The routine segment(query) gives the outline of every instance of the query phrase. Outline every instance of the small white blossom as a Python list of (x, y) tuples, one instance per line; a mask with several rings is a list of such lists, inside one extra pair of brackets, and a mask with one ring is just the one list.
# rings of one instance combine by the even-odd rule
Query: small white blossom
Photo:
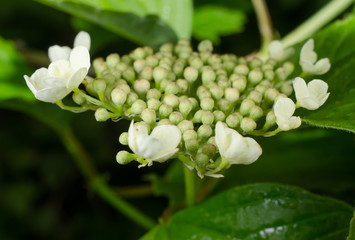
[(276, 122), (278, 126), (281, 130), (286, 131), (297, 128), (301, 125), (301, 121), (300, 117), (293, 116), (293, 115), (295, 111), (295, 105), (293, 101), (289, 98), (283, 97), (277, 100), (273, 107), (273, 110), (276, 118)]
[(300, 62), (299, 62), (304, 72), (313, 75), (320, 75), (324, 74), (329, 71), (331, 65), (328, 58), (323, 58), (318, 61), (317, 60), (317, 54), (314, 50), (314, 40), (310, 38), (303, 46), (300, 53)]
[(279, 62), (283, 61), (288, 58), (294, 53), (294, 49), (292, 48), (284, 48), (283, 44), (279, 41), (277, 40), (275, 40), (271, 42), (268, 47), (269, 57)]
[(328, 88), (328, 84), (325, 82), (321, 80), (317, 79), (310, 81), (307, 85), (303, 78), (298, 77), (293, 81), (293, 85), (295, 92), (297, 103), (301, 106), (309, 110), (313, 110), (317, 109), (324, 104), (328, 97), (330, 93), (327, 93)]
[(163, 162), (167, 160), (175, 154), (179, 150), (177, 147), (181, 140), (181, 133), (178, 127), (171, 125), (160, 125), (154, 128), (150, 135), (148, 135), (148, 129), (145, 125), (141, 125), (135, 126), (133, 121), (132, 121), (128, 131), (128, 145), (134, 153), (138, 155), (143, 157), (151, 165), (153, 161), (159, 162)]
[(227, 127), (221, 122), (217, 122), (215, 130), (215, 141), (220, 153), (222, 159), (229, 162), (229, 164), (250, 164), (256, 161), (262, 153), (262, 150), (259, 144), (252, 138), (248, 137), (244, 137), (236, 131)]
[(38, 100), (46, 102), (55, 103), (62, 99), (67, 95), (74, 89), (78, 87), (83, 80), (87, 74), (90, 66), (90, 56), (87, 48), (82, 46), (78, 46), (71, 51), (70, 55), (69, 60), (58, 60), (51, 63), (48, 68), (41, 68), (35, 71), (36, 72), (29, 77), (25, 75), (24, 77), (28, 86)]
[[(67, 46), (63, 46), (56, 45), (49, 47), (48, 52), (49, 57), (52, 63), (53, 62), (59, 60), (68, 60), (70, 55), (70, 52), (73, 50), (69, 47)], [(91, 41), (90, 36), (87, 32), (81, 31), (76, 36), (74, 40), (74, 48), (80, 46), (82, 46), (90, 50)]]

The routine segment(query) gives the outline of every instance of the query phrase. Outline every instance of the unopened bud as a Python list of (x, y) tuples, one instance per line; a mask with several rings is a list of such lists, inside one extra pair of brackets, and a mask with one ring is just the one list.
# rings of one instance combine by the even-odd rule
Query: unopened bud
[(134, 114), (141, 114), (143, 110), (147, 108), (146, 104), (143, 100), (139, 99), (133, 103), (131, 107), (131, 113)]
[(163, 100), (165, 104), (167, 104), (173, 107), (174, 108), (178, 106), (179, 104), (179, 100), (177, 96), (172, 94), (169, 94), (165, 96)]
[(262, 117), (264, 112), (263, 112), (262, 108), (258, 106), (254, 106), (254, 108), (253, 106), (249, 114), (249, 116), (250, 118), (256, 121), (257, 120)]
[(234, 102), (238, 101), (239, 97), (239, 92), (237, 88), (226, 88), (225, 91), (225, 98), (226, 98), (228, 102), (232, 103), (236, 103)]
[(288, 96), (290, 96), (291, 95), (293, 91), (293, 87), (292, 86), (289, 82), (285, 82), (281, 87), (281, 92)]
[(174, 108), (170, 105), (166, 104), (162, 104), (159, 109), (159, 114), (161, 119), (164, 118), (168, 118), (171, 113), (172, 113), (173, 109)]
[(271, 82), (268, 80), (265, 80), (261, 81), (259, 85), (262, 85), (268, 88), (272, 86)]
[(291, 62), (286, 62), (283, 64), (283, 68), (285, 69), (287, 76), (288, 76), (293, 73), (293, 72), (295, 68), (294, 64)]
[(262, 66), (263, 62), (262, 60), (256, 57), (252, 59), (249, 63), (249, 64), (252, 69), (257, 68)]
[(219, 55), (217, 54), (214, 54), (210, 55), (207, 61), (208, 61), (209, 65), (214, 66), (212, 65), (221, 64), (221, 59)]
[(106, 62), (105, 62), (103, 58), (96, 58), (95, 60), (94, 58), (93, 64), (94, 70), (95, 68), (95, 73), (99, 76), (101, 76), (103, 72), (105, 72), (106, 71), (108, 67)]
[(241, 114), (239, 113), (234, 113), (230, 115), (226, 118), (226, 121), (227, 125), (231, 128), (237, 128), (240, 124), (243, 118)]
[(150, 55), (152, 56), (148, 56), (145, 60), (146, 60), (145, 64), (147, 65), (145, 66), (148, 66), (152, 68), (156, 67), (159, 63), (159, 59), (154, 55)]
[(95, 117), (96, 121), (101, 122), (103, 122), (109, 119), (110, 119), (111, 114), (105, 109), (104, 108), (100, 108), (95, 111)]
[(128, 145), (128, 132), (125, 132), (121, 133), (121, 134), (119, 138), (119, 142), (123, 145)]
[(196, 81), (198, 77), (198, 70), (192, 67), (186, 67), (184, 71), (184, 77), (187, 81), (191, 83), (192, 82)]
[(129, 92), (127, 96), (127, 98), (126, 103), (131, 106), (138, 100), (138, 96), (137, 94), (133, 92)]
[(123, 72), (128, 66), (126, 63), (121, 61), (121, 62), (118, 63), (116, 67), (119, 71)]
[(152, 98), (159, 99), (160, 99), (161, 95), (161, 92), (158, 90), (154, 88), (150, 89), (149, 89), (146, 94), (146, 99), (148, 99), (148, 100)]
[(224, 98), (221, 98), (218, 102), (218, 107), (221, 111), (226, 112), (228, 111), (230, 107), (230, 103)]
[(130, 67), (128, 67), (123, 71), (122, 75), (124, 79), (131, 83), (134, 83), (135, 79), (135, 74), (134, 70)]
[(134, 90), (139, 94), (145, 94), (150, 88), (150, 82), (148, 80), (144, 79), (139, 79), (134, 82)]
[(178, 125), (183, 119), (183, 117), (181, 113), (179, 112), (172, 112), (169, 117), (169, 119), (174, 125)]
[(140, 72), (144, 69), (145, 65), (145, 60), (143, 59), (140, 59), (136, 60), (133, 64), (133, 66), (135, 70), (137, 73), (142, 73)]
[(214, 121), (215, 123), (219, 121), (224, 121), (225, 119), (225, 114), (221, 111), (217, 110), (213, 112), (214, 117)]
[(124, 165), (129, 163), (136, 159), (136, 156), (133, 154), (126, 151), (119, 151), (116, 156), (116, 161), (120, 164)]
[(204, 140), (208, 138), (212, 135), (212, 131), (213, 131), (210, 125), (206, 125), (204, 124), (200, 126), (197, 131), (198, 138), (201, 140)]
[(204, 169), (208, 165), (209, 161), (209, 159), (210, 159), (208, 155), (201, 151), (202, 152), (197, 153), (194, 160), (195, 160), (196, 163), (198, 167)]
[(173, 44), (171, 43), (166, 43), (162, 45), (161, 44), (159, 51), (162, 52), (172, 52), (173, 50)]
[(165, 93), (168, 94), (178, 94), (180, 92), (180, 88), (178, 86), (176, 82), (169, 82), (165, 88)]
[(200, 55), (199, 53), (201, 60), (205, 63), (207, 63), (209, 56), (210, 58), (211, 52), (209, 51), (202, 51), (204, 52), (200, 52)]
[(201, 52), (206, 52), (204, 51), (212, 52), (213, 50), (213, 45), (211, 41), (209, 40), (205, 40), (201, 41), (198, 45), (198, 51)]
[(201, 79), (202, 77), (202, 83), (206, 84), (206, 83), (210, 82), (214, 82), (216, 79), (216, 75), (213, 69), (209, 67), (207, 67), (203, 69)]
[(193, 119), (194, 122), (198, 122), (198, 123), (202, 122), (202, 115), (204, 112), (204, 110), (199, 110), (195, 112)]
[(186, 118), (188, 114), (192, 111), (193, 107), (190, 101), (188, 100), (190, 99), (185, 99), (181, 101), (180, 102), (179, 107), (179, 111), (182, 113), (185, 118)]
[(162, 80), (166, 78), (168, 74), (168, 70), (165, 68), (158, 66), (159, 67), (155, 67), (153, 71), (153, 77), (156, 83), (160, 83)]
[(255, 91), (256, 90), (262, 94), (263, 95), (266, 91), (266, 90), (269, 88), (265, 86), (260, 83), (261, 84), (259, 84), (255, 87)]
[(181, 121), (178, 125), (177, 125), (182, 133), (186, 132), (188, 130), (193, 130), (194, 128), (192, 121), (186, 120)]
[(210, 97), (206, 97), (202, 99), (201, 98), (200, 105), (201, 109), (204, 110), (208, 111), (212, 111), (214, 107), (214, 100)]
[(188, 98), (193, 108), (194, 109), (195, 109), (199, 106), (198, 102), (196, 98), (191, 97), (189, 98)]
[(255, 105), (254, 101), (253, 101), (250, 99), (247, 99), (243, 100), (243, 101), (240, 106), (240, 112), (243, 116), (248, 115), (249, 115), (249, 114), (251, 110)]
[(225, 89), (229, 87), (229, 83), (227, 77), (223, 77), (223, 79), (218, 80), (217, 85), (218, 83), (218, 87), (219, 86), (223, 89)]
[(274, 66), (272, 64), (266, 63), (261, 66), (262, 71), (266, 72), (264, 71), (268, 70), (273, 70)]
[(208, 139), (207, 144), (211, 144), (215, 146), (216, 146), (215, 139), (215, 137), (213, 136)]
[(263, 98), (263, 96), (259, 91), (255, 90), (254, 90), (250, 92), (247, 98), (252, 100), (255, 102), (253, 103), (260, 104)]
[(275, 73), (277, 78), (278, 78), (279, 81), (283, 81), (286, 80), (286, 79), (288, 75), (285, 69), (281, 67), (277, 68)]
[(178, 79), (176, 82), (176, 83), (179, 88), (179, 92), (182, 93), (186, 93), (186, 92), (188, 89), (188, 82), (184, 79)]
[(143, 48), (145, 52), (146, 56), (152, 55), (154, 52), (152, 48), (153, 47), (148, 46), (144, 46)]
[(227, 72), (231, 73), (235, 67), (236, 64), (234, 62), (230, 61), (227, 61), (222, 64), (223, 69), (227, 70)]
[(118, 88), (116, 88), (112, 90), (111, 95), (112, 102), (117, 106), (123, 105), (126, 102), (127, 98), (127, 94), (123, 91), (125, 90)]
[(287, 98), (287, 96), (285, 94), (281, 93), (279, 93), (275, 99), (275, 103), (278, 99), (283, 98)]
[(210, 143), (208, 143), (204, 145), (198, 150), (198, 152), (205, 153), (209, 158), (210, 159), (214, 157), (216, 153), (217, 150), (215, 145)]
[(111, 68), (115, 68), (120, 61), (120, 57), (117, 53), (113, 53), (109, 55), (106, 58), (106, 62), (108, 67)]
[(254, 69), (250, 71), (248, 75), (248, 80), (254, 85), (258, 84), (263, 78), (263, 72), (261, 70), (257, 69)]
[(277, 89), (273, 88), (268, 88), (270, 89), (267, 89), (264, 95), (265, 100), (271, 103), (275, 102), (276, 97), (279, 95), (279, 91)]
[(137, 48), (130, 53), (130, 57), (136, 60), (139, 59), (144, 59), (146, 55), (146, 53), (144, 49), (145, 48), (139, 47)]
[(197, 135), (196, 130), (195, 132), (192, 128), (191, 130), (187, 130), (183, 133), (182, 137), (183, 135), (183, 139), (186, 143), (187, 140), (193, 139), (197, 139)]
[(213, 113), (212, 113), (208, 111), (204, 111), (202, 114), (201, 119), (202, 123), (206, 125), (209, 125), (213, 124), (214, 120), (214, 116)]
[(156, 112), (154, 110), (147, 108), (142, 111), (141, 116), (142, 120), (151, 126), (154, 124), (155, 124), (156, 120)]
[(265, 124), (264, 128), (268, 128), (267, 129), (272, 126), (275, 125), (276, 121), (276, 118), (273, 110), (271, 110), (267, 113), (266, 117)]
[(106, 87), (106, 82), (102, 79), (97, 79), (93, 81), (93, 90), (97, 93), (103, 93), (105, 91)]
[(79, 105), (83, 105), (86, 101), (86, 99), (82, 96), (79, 94), (74, 92), (72, 96), (72, 98), (75, 103)]
[(271, 70), (268, 69), (264, 71), (264, 75), (266, 79), (272, 81), (273, 80), (275, 75), (274, 71), (270, 69)]
[(217, 85), (216, 85), (212, 87), (211, 86), (210, 91), (211, 93), (213, 98), (216, 100), (218, 100), (222, 98), (224, 93), (223, 88)]
[(185, 65), (181, 63), (176, 63), (174, 64), (172, 69), (174, 73), (178, 76), (182, 76), (182, 75), (184, 71)]
[(187, 139), (189, 140), (184, 140), (185, 142), (185, 146), (186, 150), (190, 153), (193, 153), (197, 151), (199, 147), (199, 141), (196, 139)]
[(165, 118), (166, 119), (160, 119), (160, 120), (157, 124), (158, 126), (163, 125), (172, 125), (171, 121), (169, 119)]
[(211, 93), (207, 90), (207, 88), (203, 86), (199, 86), (197, 89), (196, 93), (200, 100), (201, 99), (202, 99), (206, 97), (211, 97)]
[(241, 125), (240, 126), (243, 131), (247, 133), (252, 131), (255, 130), (257, 125), (255, 121), (250, 118), (243, 118), (241, 122)]
[(203, 67), (203, 61), (198, 57), (193, 58), (190, 62), (190, 66), (198, 70), (202, 67)]
[(234, 73), (241, 74), (246, 76), (249, 72), (249, 67), (247, 65), (243, 64), (241, 64), (237, 65), (234, 69)]

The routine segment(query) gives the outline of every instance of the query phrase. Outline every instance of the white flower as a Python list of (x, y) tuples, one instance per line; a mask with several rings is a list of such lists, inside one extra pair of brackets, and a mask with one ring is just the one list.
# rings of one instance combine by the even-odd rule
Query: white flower
[[(52, 62), (59, 60), (67, 60), (69, 59), (70, 53), (72, 50), (70, 47), (66, 46), (53, 45), (55, 46), (51, 46), (48, 50), (48, 54), (51, 61)], [(89, 51), (90, 49), (91, 41), (90, 36), (87, 32), (81, 31), (76, 36), (74, 40), (74, 48), (81, 46), (86, 47)]]
[(292, 48), (284, 48), (283, 44), (279, 41), (277, 40), (275, 40), (271, 42), (268, 47), (269, 57), (279, 62), (280, 62), (288, 58), (294, 53), (294, 49)]
[(67, 95), (74, 89), (78, 87), (83, 80), (87, 74), (90, 66), (90, 56), (87, 48), (82, 46), (78, 46), (71, 51), (70, 55), (69, 60), (58, 60), (51, 63), (48, 68), (41, 68), (35, 71), (35, 73), (30, 77), (24, 75), (27, 85), (33, 93), (37, 99), (46, 102), (55, 103), (62, 99)]
[(320, 75), (324, 74), (329, 71), (331, 65), (328, 58), (323, 58), (318, 61), (317, 60), (317, 54), (314, 50), (314, 40), (310, 38), (303, 46), (300, 53), (300, 62), (299, 62), (301, 66), (303, 71), (306, 73), (314, 75)]
[(149, 165), (151, 165), (153, 161), (159, 162), (163, 162), (167, 160), (172, 156), (179, 150), (177, 147), (181, 140), (181, 133), (178, 127), (171, 125), (161, 125), (154, 128), (150, 135), (148, 135), (148, 127), (145, 127), (145, 125), (134, 125), (134, 121), (132, 121), (128, 131), (128, 145), (134, 153), (140, 156), (144, 157), (145, 160), (149, 162)]
[(324, 104), (324, 103), (327, 99), (330, 93), (327, 93), (328, 88), (328, 84), (325, 82), (321, 80), (317, 79), (310, 81), (306, 86), (306, 82), (302, 78), (298, 77), (293, 81), (293, 85), (295, 92), (297, 103), (301, 106), (309, 110), (313, 110), (317, 109)]
[(236, 131), (227, 127), (221, 122), (217, 122), (216, 126), (215, 135), (215, 141), (218, 148), (221, 156), (224, 161), (228, 161), (231, 164), (250, 164), (257, 160), (262, 153), (262, 150), (259, 144), (252, 138), (244, 137)]
[(300, 117), (298, 117), (292, 116), (295, 111), (295, 105), (293, 101), (289, 98), (286, 98), (282, 97), (277, 100), (273, 107), (273, 110), (276, 118), (276, 122), (279, 128), (284, 131), (288, 131), (288, 130), (297, 128), (301, 125), (301, 121)]

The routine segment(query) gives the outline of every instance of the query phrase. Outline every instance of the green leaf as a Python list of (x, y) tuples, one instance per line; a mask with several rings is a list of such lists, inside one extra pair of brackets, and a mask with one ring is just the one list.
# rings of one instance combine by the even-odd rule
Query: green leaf
[(347, 238), (347, 240), (355, 240), (355, 210), (352, 218), (350, 222), (350, 227), (349, 234)]
[(199, 205), (182, 211), (173, 216), (167, 224), (156, 228), (151, 232), (141, 238), (141, 240), (158, 239), (164, 240), (167, 239), (181, 240), (192, 239), (219, 239), (221, 240), (232, 239), (255, 240), (260, 239), (285, 239), (290, 240), (313, 239), (325, 239), (332, 240), (345, 239), (348, 232), (348, 223), (352, 216), (352, 208), (345, 203), (332, 199), (315, 195), (296, 187), (276, 184), (254, 184), (232, 189), (213, 197)]
[[(318, 55), (318, 59), (328, 57), (332, 65), (330, 70), (326, 75), (308, 77), (307, 80), (315, 78), (322, 79), (328, 83), (330, 95), (325, 104), (315, 111), (301, 110), (296, 113), (301, 116), (303, 121), (314, 126), (339, 129), (355, 132), (355, 67), (355, 58), (353, 57), (355, 53), (355, 17), (350, 17), (346, 19), (337, 21), (313, 37), (315, 42), (315, 50)], [(301, 49), (302, 43), (295, 48)], [(295, 64), (298, 64), (298, 59), (295, 59)]]
[(193, 8), (191, 0), (155, 0), (141, 1), (137, 0), (129, 1), (125, 0), (115, 1), (104, 1), (100, 0), (94, 1), (72, 0), (38, 0), (43, 3), (61, 10), (73, 15), (95, 23), (115, 33), (123, 36), (137, 43), (145, 45), (149, 45), (156, 47), (166, 42), (172, 42), (176, 41), (176, 37), (189, 39), (191, 35), (192, 21), (192, 14)]
[(217, 45), (220, 41), (220, 36), (224, 36), (236, 33), (243, 31), (243, 28), (246, 21), (246, 17), (244, 13), (239, 10), (232, 9), (217, 5), (204, 5), (196, 8), (194, 12), (193, 33), (194, 37), (200, 40), (208, 39)]
[(16, 50), (14, 44), (10, 41), (8, 41), (0, 37), (0, 64), (1, 68), (0, 75), (0, 101), (8, 99), (17, 98), (21, 98), (27, 100), (33, 100), (34, 96), (33, 95), (26, 85), (23, 75), (24, 73), (28, 72), (29, 69), (24, 62), (21, 57)]

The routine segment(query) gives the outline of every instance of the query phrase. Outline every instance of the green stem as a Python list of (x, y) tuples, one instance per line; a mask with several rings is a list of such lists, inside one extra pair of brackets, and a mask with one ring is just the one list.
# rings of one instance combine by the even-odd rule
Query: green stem
[(85, 98), (87, 101), (95, 105), (103, 107), (110, 111), (114, 113), (117, 113), (118, 111), (116, 108), (107, 103), (101, 101), (95, 98), (88, 95), (81, 91), (77, 88), (78, 89), (74, 89), (73, 91), (78, 94)]
[(291, 46), (308, 38), (328, 23), (352, 4), (354, 0), (334, 0), (330, 2), (310, 18), (290, 33), (281, 40), (284, 46), (287, 47)]
[(270, 43), (274, 38), (272, 23), (271, 19), (265, 0), (252, 0), (252, 3), (257, 17), (258, 25), (261, 36), (262, 45), (259, 54), (266, 54), (267, 48)]
[(88, 110), (88, 108), (82, 107), (78, 107), (68, 106), (63, 103), (61, 99), (60, 101), (59, 101), (56, 103), (61, 109), (70, 111), (76, 113), (78, 113), (83, 112)]
[(90, 158), (72, 132), (68, 129), (64, 129), (56, 129), (63, 143), (69, 152), (73, 157), (79, 169), (85, 178), (91, 185), (92, 189), (103, 199), (113, 206), (117, 210), (122, 213), (127, 217), (140, 226), (145, 229), (148, 230), (154, 226), (155, 222), (119, 196), (100, 178), (99, 179), (98, 174)]
[(186, 198), (186, 203), (188, 207), (193, 206), (195, 202), (196, 195), (196, 191), (195, 172), (191, 170), (184, 165), (185, 186)]

